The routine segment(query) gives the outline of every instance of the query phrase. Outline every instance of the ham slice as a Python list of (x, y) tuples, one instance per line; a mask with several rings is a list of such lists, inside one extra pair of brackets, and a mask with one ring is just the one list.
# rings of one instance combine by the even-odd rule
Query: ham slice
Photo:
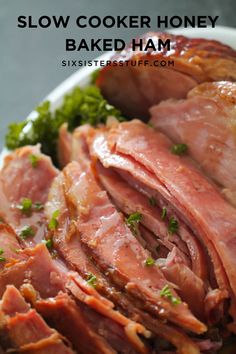
[(236, 189), (236, 153), (235, 124), (236, 84), (231, 82), (215, 82), (201, 84), (189, 92), (186, 100), (169, 100), (162, 102), (158, 105), (154, 106), (150, 109), (151, 117), (151, 124), (168, 136), (176, 143), (183, 143), (187, 144), (189, 153), (210, 177), (220, 185), (225, 196), (235, 205)]
[(87, 159), (89, 162), (89, 153), (88, 148), (86, 142), (86, 137), (91, 125), (86, 124), (78, 127), (71, 134), (68, 130), (67, 124), (63, 124), (59, 130), (58, 147), (58, 157), (59, 163), (62, 168), (66, 166), (69, 162), (74, 161), (78, 161), (81, 163), (87, 163)]
[[(46, 353), (71, 354), (75, 352), (71, 348), (65, 345), (60, 334), (46, 324), (40, 315), (27, 304), (17, 289), (13, 286), (8, 286), (3, 296), (0, 306), (1, 316), (5, 319), (1, 321), (1, 329), (6, 336), (10, 344), (11, 349), (15, 351), (21, 352), (42, 354)], [(4, 343), (6, 340), (5, 336)]]
[(21, 248), (16, 235), (13, 229), (8, 225), (4, 223), (0, 223), (0, 243), (1, 255), (0, 270), (4, 269), (5, 267), (15, 263), (19, 261), (19, 260), (23, 260), (27, 258), (28, 257), (21, 252)]
[[(58, 172), (53, 166), (50, 158), (40, 153), (40, 145), (35, 146), (25, 146), (14, 151), (5, 158), (3, 167), (0, 173), (0, 196), (1, 200), (0, 211), (0, 215), (6, 223), (8, 223), (15, 231), (24, 246), (33, 247), (43, 239), (46, 233), (45, 224), (46, 220), (44, 214), (43, 208), (46, 201), (48, 192), (52, 182)], [(32, 205), (26, 212), (18, 209), (25, 197), (32, 202)], [(31, 229), (26, 236), (23, 231), (26, 227)]]
[[(140, 298), (146, 298), (146, 306), (157, 315), (168, 318), (170, 320), (194, 331), (198, 333), (205, 331), (205, 326), (194, 318), (189, 311), (184, 303), (174, 306), (168, 301), (160, 295), (161, 289), (168, 283), (157, 267), (145, 267), (145, 260), (149, 257), (149, 253), (142, 248), (124, 222), (121, 216), (116, 210), (109, 200), (106, 194), (97, 184), (91, 172), (83, 170), (78, 163), (74, 162), (66, 167), (63, 172), (66, 179), (66, 198), (73, 204), (77, 211), (78, 217), (77, 226), (81, 240), (90, 251), (91, 255), (102, 270), (108, 273), (113, 282), (135, 297)], [(173, 296), (177, 296), (173, 288)], [(157, 306), (158, 303), (158, 308), (154, 309), (152, 305)], [(139, 276), (137, 279), (137, 268)], [(127, 268), (127, 261), (129, 265)]]
[(78, 351), (76, 352), (87, 354), (85, 353), (91, 352), (91, 354), (101, 353), (106, 354), (112, 354), (116, 353), (101, 336), (94, 331), (92, 329), (89, 325), (73, 299), (67, 294), (60, 294), (55, 298), (51, 298), (44, 300), (40, 300), (36, 302), (36, 307), (40, 314), (72, 342), (74, 347)]
[(39, 244), (33, 249), (26, 249), (17, 253), (16, 257), (19, 257), (17, 262), (10, 264), (4, 268), (0, 275), (0, 295), (2, 296), (8, 284), (12, 284), (18, 288), (20, 288), (24, 284), (31, 284), (40, 293), (41, 297), (46, 298), (50, 296), (56, 296), (60, 290), (64, 290), (65, 282), (65, 274), (61, 272), (54, 263), (45, 245), (43, 244)]
[[(146, 338), (150, 338), (151, 333), (138, 323), (131, 320), (124, 316), (118, 311), (114, 310), (114, 304), (103, 297), (96, 291), (96, 288), (91, 287), (81, 277), (72, 275), (71, 278), (72, 282), (67, 285), (67, 287), (75, 297), (81, 309), (81, 304), (87, 304), (86, 308), (82, 311), (88, 322), (91, 323), (95, 331), (99, 333), (99, 323), (103, 323), (104, 334), (101, 334), (119, 353), (127, 350), (131, 352), (136, 351), (144, 354), (148, 352), (148, 349), (138, 336), (141, 335)], [(120, 341), (119, 337), (123, 339)]]
[(79, 237), (75, 222), (71, 222), (75, 217), (75, 213), (69, 202), (69, 205), (65, 198), (63, 185), (65, 185), (65, 181), (62, 172), (54, 181), (51, 188), (45, 208), (49, 221), (52, 215), (57, 209), (59, 213), (57, 220), (58, 224), (58, 228), (53, 232), (53, 236), (54, 247), (62, 258), (70, 268), (78, 272), (83, 278), (88, 279), (89, 275), (92, 274), (97, 277), (97, 289), (103, 294), (113, 299), (116, 294), (116, 290), (111, 287), (107, 282), (104, 276), (95, 265), (94, 265), (86, 251)]
[(58, 161), (60, 166), (63, 167), (68, 163), (70, 162), (71, 158), (72, 139), (72, 135), (71, 134), (68, 130), (68, 126), (65, 122), (60, 128), (59, 131), (58, 144), (57, 151), (58, 157)]
[[(114, 288), (94, 265), (91, 258), (81, 243), (79, 243), (79, 236), (77, 233), (73, 234), (69, 231), (70, 217), (74, 217), (74, 213), (70, 214), (64, 194), (62, 186), (65, 185), (64, 175), (62, 172), (54, 181), (49, 194), (49, 200), (46, 207), (46, 209), (49, 219), (55, 210), (59, 210), (58, 223), (58, 227), (53, 234), (54, 244), (63, 259), (76, 270), (86, 279), (89, 273), (89, 271), (96, 276), (96, 290), (107, 296), (126, 314), (134, 320), (138, 319), (157, 336), (163, 337), (169, 342), (176, 346), (181, 354), (199, 353), (198, 347), (185, 335), (173, 328), (164, 324), (159, 320), (151, 318), (150, 315), (134, 306), (133, 299), (129, 299), (124, 293), (122, 294)], [(97, 310), (104, 308), (100, 306), (96, 306)], [(76, 288), (76, 299), (78, 295), (78, 288)], [(90, 292), (95, 290), (90, 287)], [(88, 167), (89, 165), (86, 163), (83, 165)], [(69, 204), (71, 209), (73, 210), (70, 202)], [(76, 281), (79, 280), (77, 276)], [(112, 311), (110, 307), (109, 312)], [(73, 343), (75, 342), (71, 339)]]
[[(170, 52), (165, 48), (159, 51), (150, 50), (148, 51), (132, 51), (130, 44), (120, 53), (115, 54), (111, 59), (114, 64), (103, 68), (99, 74), (96, 83), (101, 89), (103, 95), (107, 98), (109, 102), (122, 111), (122, 113), (131, 118), (138, 117), (146, 119), (149, 115), (148, 110), (152, 105), (157, 104), (161, 101), (170, 98), (180, 99), (185, 98), (188, 92), (199, 83), (210, 81), (227, 80), (232, 81), (236, 81), (236, 52), (231, 48), (216, 41), (198, 38), (187, 38), (183, 36), (174, 35), (167, 33), (158, 32), (156, 33), (147, 33), (137, 39), (138, 43), (141, 39), (145, 45), (150, 38), (155, 44), (160, 39), (164, 41), (170, 38), (171, 45)], [(138, 62), (143, 60), (143, 65), (126, 65), (126, 61)], [(175, 65), (160, 66), (161, 61), (166, 62), (171, 61)], [(117, 61), (124, 62), (123, 66), (117, 65)], [(145, 60), (149, 65), (144, 65)], [(159, 62), (159, 66), (154, 64)]]
[[(203, 318), (204, 308), (205, 287), (203, 281), (188, 267), (190, 266), (189, 261), (185, 254), (181, 250), (181, 239), (173, 235), (170, 237), (167, 226), (161, 218), (161, 211), (156, 204), (155, 206), (150, 205), (150, 199), (135, 190), (131, 187), (115, 173), (103, 168), (99, 163), (98, 165), (97, 172), (100, 180), (105, 188), (112, 197), (115, 203), (121, 210), (127, 214), (131, 214), (138, 211), (142, 216), (140, 223), (144, 225), (161, 238), (164, 234), (163, 244), (171, 244), (171, 252), (166, 260), (162, 260), (160, 265), (166, 279), (177, 286), (177, 291), (190, 307), (194, 314), (196, 314), (199, 318)], [(196, 305), (195, 297), (199, 298)], [(194, 242), (190, 242), (191, 245), (195, 243)]]
[[(236, 216), (235, 209), (228, 204), (221, 196), (215, 187), (206, 180), (197, 169), (196, 169), (184, 159), (171, 153), (169, 148), (171, 144), (166, 137), (143, 124), (139, 121), (131, 121), (133, 122), (120, 124), (118, 128), (114, 129), (107, 133), (101, 132), (93, 139), (92, 153), (99, 158), (105, 167), (116, 165), (120, 169), (126, 169), (130, 174), (158, 192), (161, 196), (174, 206), (180, 218), (194, 231), (201, 242), (206, 246), (214, 266), (215, 275), (219, 286), (222, 291), (228, 290), (231, 297), (231, 307), (230, 311), (235, 321), (236, 269), (234, 244), (235, 246)], [(136, 168), (135, 171), (131, 168), (130, 160)]]

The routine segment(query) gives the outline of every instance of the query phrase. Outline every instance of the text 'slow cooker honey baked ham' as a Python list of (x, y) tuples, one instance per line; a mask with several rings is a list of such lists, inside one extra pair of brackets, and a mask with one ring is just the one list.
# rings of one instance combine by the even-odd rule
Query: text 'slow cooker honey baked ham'
[[(213, 40), (194, 38), (188, 38), (181, 36), (158, 32), (156, 33), (148, 33), (137, 39), (137, 43), (141, 38), (145, 43), (150, 37), (154, 42), (160, 39), (165, 40), (170, 37), (171, 47), (170, 52), (165, 48), (160, 51), (132, 51), (129, 45), (122, 51), (114, 55), (110, 61), (132, 61), (147, 60), (149, 65), (126, 66), (112, 65), (106, 67), (101, 70), (96, 82), (107, 100), (121, 110), (123, 114), (131, 118), (140, 118), (147, 119), (149, 115), (148, 111), (151, 106), (169, 98), (185, 98), (188, 92), (194, 87), (200, 83), (208, 81), (218, 81), (223, 80), (236, 81), (236, 52), (229, 47)], [(154, 61), (174, 61), (174, 66), (154, 66)]]

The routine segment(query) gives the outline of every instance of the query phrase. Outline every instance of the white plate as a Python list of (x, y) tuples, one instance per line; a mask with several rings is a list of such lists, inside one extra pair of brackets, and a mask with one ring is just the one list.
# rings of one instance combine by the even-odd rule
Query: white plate
[[(54, 111), (57, 107), (61, 105), (64, 96), (72, 90), (75, 86), (79, 86), (82, 88), (86, 86), (90, 83), (90, 79), (92, 72), (98, 68), (94, 66), (82, 68), (73, 74), (68, 78), (64, 81), (51, 92), (44, 100), (50, 101), (51, 105), (51, 110)], [(220, 41), (225, 44), (227, 44), (236, 49), (236, 29), (222, 26), (218, 26), (218, 27), (214, 29), (210, 28), (200, 29), (181, 29), (168, 31), (175, 34), (181, 34), (190, 37), (199, 37), (209, 39), (214, 39)], [(114, 52), (109, 52), (102, 55), (96, 60), (106, 60), (110, 58)], [(8, 150), (4, 148), (0, 155), (0, 165), (2, 164), (2, 160)], [(37, 117), (37, 113), (33, 111), (29, 114), (28, 118), (33, 119)]]

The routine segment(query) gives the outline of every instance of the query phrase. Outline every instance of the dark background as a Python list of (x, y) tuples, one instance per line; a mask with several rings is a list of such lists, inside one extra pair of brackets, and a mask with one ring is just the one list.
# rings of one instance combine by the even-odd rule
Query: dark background
[[(155, 18), (156, 15), (182, 16), (203, 15), (220, 16), (217, 25), (236, 27), (236, 0), (145, 0), (132, 1), (126, 0), (9, 0), (0, 0), (0, 146), (4, 145), (4, 138), (8, 123), (24, 119), (35, 106), (54, 88), (62, 81), (74, 72), (76, 68), (64, 68), (60, 66), (61, 59), (93, 59), (102, 53), (98, 52), (78, 52), (74, 54), (65, 52), (65, 38), (91, 38), (95, 37), (102, 38), (121, 38), (128, 40), (139, 34), (144, 30), (112, 29), (89, 29), (81, 30), (71, 24), (75, 18), (83, 14), (88, 16), (97, 15), (101, 16), (110, 15), (147, 15)], [(21, 15), (31, 15), (36, 19), (43, 15), (71, 15), (70, 26), (66, 29), (18, 29), (17, 17)]]

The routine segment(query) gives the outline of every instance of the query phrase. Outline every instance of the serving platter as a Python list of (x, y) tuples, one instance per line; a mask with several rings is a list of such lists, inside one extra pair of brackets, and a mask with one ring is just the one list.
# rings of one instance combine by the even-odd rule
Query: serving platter
[[(45, 97), (43, 101), (46, 100), (50, 101), (51, 105), (51, 110), (53, 111), (61, 105), (64, 96), (73, 90), (74, 87), (78, 86), (82, 88), (86, 87), (90, 83), (91, 75), (98, 67), (93, 63), (92, 66), (83, 68), (77, 71), (59, 85)], [(236, 49), (236, 29), (228, 27), (221, 26), (217, 26), (216, 28), (192, 29), (184, 28), (186, 29), (171, 30), (168, 32), (175, 34), (183, 35), (189, 37), (195, 38), (199, 37), (209, 39), (215, 39)], [(100, 56), (95, 60), (108, 60), (115, 52), (111, 51)], [(1, 166), (4, 157), (7, 153), (7, 149), (4, 147), (0, 155), (0, 164)], [(28, 119), (33, 119), (37, 117), (37, 112), (33, 111), (29, 114)]]

